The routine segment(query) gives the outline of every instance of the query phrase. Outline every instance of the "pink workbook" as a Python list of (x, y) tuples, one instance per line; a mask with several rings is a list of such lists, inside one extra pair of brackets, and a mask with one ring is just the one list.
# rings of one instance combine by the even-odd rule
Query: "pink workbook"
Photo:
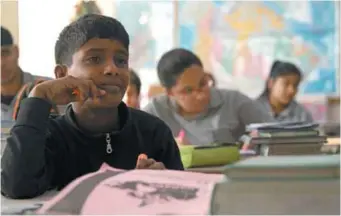
[(212, 192), (215, 183), (223, 179), (223, 175), (195, 173), (191, 172), (164, 170), (136, 170), (128, 171), (115, 169), (108, 166), (104, 165), (99, 171), (86, 175), (75, 180), (64, 189), (55, 197), (43, 205), (37, 212), (39, 214), (66, 214), (77, 215), (81, 214), (90, 215), (113, 215), (117, 214), (121, 215), (136, 214), (152, 215), (171, 214), (204, 215), (209, 213)]

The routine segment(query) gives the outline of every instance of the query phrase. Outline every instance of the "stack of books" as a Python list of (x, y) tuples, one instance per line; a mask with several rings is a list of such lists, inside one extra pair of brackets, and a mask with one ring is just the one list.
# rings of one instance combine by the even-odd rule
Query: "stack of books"
[(211, 206), (209, 215), (340, 215), (340, 180), (327, 180), (323, 181), (309, 180), (294, 180), (280, 181), (270, 180), (268, 181), (233, 181), (225, 183), (217, 183), (212, 194)]
[(318, 129), (319, 125), (315, 123), (289, 122), (283, 122), (279, 123), (275, 123), (253, 124), (248, 125), (246, 129), (248, 133), (245, 144), (243, 148), (254, 148), (259, 154), (264, 155), (294, 155), (321, 154), (321, 149), (323, 145), (327, 142), (326, 136), (321, 135)]
[(250, 158), (225, 166), (224, 173), (230, 180), (267, 180), (300, 179), (304, 180), (309, 179), (339, 179), (340, 173), (340, 159), (339, 155), (304, 155), (300, 156), (259, 156)]
[(339, 155), (305, 155), (301, 156), (260, 156), (242, 160), (233, 164), (225, 166), (224, 173), (226, 176), (226, 181), (217, 183), (212, 196), (212, 202), (210, 214), (227, 215), (234, 215), (238, 214), (249, 215), (253, 214), (262, 215), (321, 215), (340, 214), (340, 159)]

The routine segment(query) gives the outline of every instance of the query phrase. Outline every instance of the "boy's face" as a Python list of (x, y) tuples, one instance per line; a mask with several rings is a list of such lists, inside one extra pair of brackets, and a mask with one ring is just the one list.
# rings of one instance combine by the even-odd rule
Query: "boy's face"
[(140, 104), (139, 98), (139, 94), (135, 85), (131, 84), (129, 84), (124, 97), (124, 102), (125, 102), (127, 106), (134, 108), (139, 108), (139, 102)]
[(16, 73), (15, 73), (18, 67), (18, 58), (19, 56), (18, 51), (18, 47), (14, 45), (8, 45), (4, 46), (1, 46), (1, 83), (4, 84), (11, 82), (16, 75)]
[(93, 104), (85, 104), (88, 106), (95, 108), (103, 108), (116, 107), (121, 101), (126, 91), (129, 80), (129, 67), (128, 63), (129, 55), (127, 50), (122, 43), (116, 40), (95, 38), (90, 40), (79, 49), (72, 57), (72, 65), (67, 69), (67, 74), (82, 79), (91, 79), (97, 87), (106, 91), (106, 94), (100, 98), (99, 103)]

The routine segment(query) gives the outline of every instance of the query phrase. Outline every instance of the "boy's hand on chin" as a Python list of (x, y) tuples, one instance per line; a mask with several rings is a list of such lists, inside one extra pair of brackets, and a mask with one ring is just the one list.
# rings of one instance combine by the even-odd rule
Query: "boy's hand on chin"
[(33, 88), (33, 89), (30, 93), (29, 97), (37, 97), (42, 98), (48, 101), (53, 104), (60, 105), (65, 105), (69, 103), (79, 101), (84, 102), (89, 99), (93, 100), (98, 101), (98, 98), (106, 94), (104, 90), (100, 89), (94, 84), (92, 80), (88, 80), (76, 78), (71, 76), (67, 76), (65, 77), (53, 80), (49, 80), (39, 84)]

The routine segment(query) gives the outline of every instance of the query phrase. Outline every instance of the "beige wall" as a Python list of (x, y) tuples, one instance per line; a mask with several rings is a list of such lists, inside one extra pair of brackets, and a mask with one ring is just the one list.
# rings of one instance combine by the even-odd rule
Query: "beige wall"
[(96, 0), (98, 6), (101, 10), (102, 14), (108, 16), (114, 16), (115, 14), (114, 1), (112, 0)]
[[(18, 1), (16, 0), (1, 0), (0, 4), (1, 6), (1, 25), (9, 29), (13, 36), (15, 43), (18, 44), (19, 37), (18, 18)], [(97, 0), (98, 4), (102, 11), (105, 15), (113, 15), (114, 13), (114, 5), (112, 1), (108, 0)]]
[(1, 1), (1, 25), (9, 29), (13, 36), (15, 43), (18, 43), (19, 32), (18, 23), (18, 2), (16, 1), (11, 0), (9, 1)]

